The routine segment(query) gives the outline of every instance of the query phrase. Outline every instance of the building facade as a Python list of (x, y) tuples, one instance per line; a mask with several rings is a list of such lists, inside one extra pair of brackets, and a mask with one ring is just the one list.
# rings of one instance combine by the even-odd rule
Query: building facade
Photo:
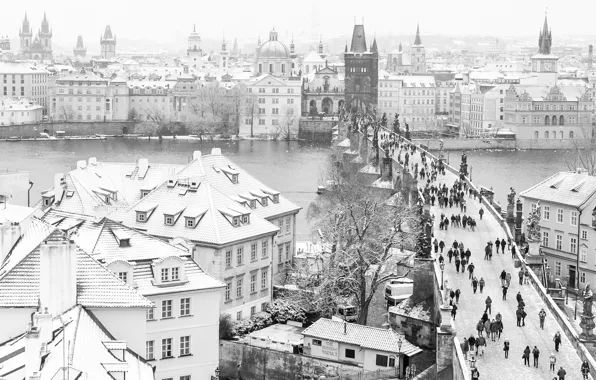
[(45, 70), (38, 67), (32, 64), (21, 62), (0, 62), (0, 96), (7, 97), (24, 97), (37, 104), (42, 106), (42, 111), (43, 115), (47, 115), (49, 105), (48, 101), (49, 97), (48, 87), (49, 73)]
[(129, 91), (128, 95), (129, 109), (129, 115), (138, 120), (143, 121), (154, 121), (160, 124), (166, 124), (174, 118), (173, 101), (172, 88), (175, 82), (157, 81), (130, 81), (127, 83)]
[(56, 85), (52, 88), (51, 98), (50, 115), (54, 120), (83, 121), (109, 121), (113, 120), (113, 95), (112, 90), (109, 85), (109, 81), (92, 73), (83, 72), (75, 74), (70, 74), (56, 78)]
[(304, 78), (302, 89), (302, 116), (318, 114), (322, 113), (326, 115), (333, 115), (338, 113), (339, 109), (343, 107), (344, 101), (344, 82), (333, 68), (325, 67), (317, 70), (313, 75)]
[(43, 107), (25, 98), (18, 98), (0, 97), (0, 126), (5, 126), (27, 124), (32, 124), (40, 122), (42, 120), (43, 112)]
[(548, 266), (549, 276), (552, 282), (557, 278), (567, 282), (572, 287), (577, 287), (579, 278), (579, 289), (584, 288), (587, 283), (596, 284), (596, 192), (596, 178), (579, 170), (575, 172), (561, 172), (520, 193), (520, 197), (523, 201), (524, 215), (533, 212), (539, 213), (539, 246)]
[(378, 50), (375, 38), (369, 51), (367, 48), (364, 25), (355, 25), (349, 52), (347, 44), (344, 54), (345, 68), (345, 99), (348, 110), (372, 111), (378, 107)]
[(53, 60), (52, 45), (52, 38), (53, 34), (44, 11), (44, 17), (41, 26), (34, 38), (33, 29), (30, 24), (26, 13), (22, 25), (22, 26), (19, 32), (20, 42), (20, 50), (21, 54), (25, 59), (38, 60)]
[(113, 35), (111, 29), (110, 25), (107, 25), (104, 32), (103, 36), (100, 36), (100, 40), (101, 56), (102, 59), (110, 59), (115, 58), (116, 54), (116, 35)]

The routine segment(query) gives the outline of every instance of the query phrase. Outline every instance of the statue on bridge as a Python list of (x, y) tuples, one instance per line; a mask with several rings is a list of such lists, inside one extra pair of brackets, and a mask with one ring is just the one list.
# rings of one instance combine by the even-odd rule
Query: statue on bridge
[(515, 201), (515, 197), (516, 193), (513, 187), (510, 187), (510, 193), (508, 195), (508, 204), (510, 205), (514, 205)]
[(383, 127), (386, 127), (387, 125), (387, 118), (386, 113), (383, 113), (381, 120), (381, 123)]
[(583, 315), (586, 316), (592, 317), (593, 316), (592, 311), (593, 297), (593, 293), (591, 289), (590, 283), (587, 283), (586, 288), (582, 291), (583, 301)]
[(466, 151), (462, 152), (461, 161), (462, 163), (467, 164), (467, 156), (465, 152)]

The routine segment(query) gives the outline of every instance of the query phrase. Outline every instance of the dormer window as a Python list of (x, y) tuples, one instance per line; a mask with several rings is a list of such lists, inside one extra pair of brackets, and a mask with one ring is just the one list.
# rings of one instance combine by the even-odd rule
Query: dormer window
[(239, 217), (234, 217), (233, 220), (233, 225), (237, 227), (238, 225), (239, 227), (240, 220), (239, 222)]
[(189, 228), (194, 228), (195, 224), (194, 226), (194, 219), (192, 218), (186, 218), (186, 227)]
[(268, 205), (268, 197), (262, 197), (261, 202), (264, 208), (265, 207)]
[(165, 218), (165, 225), (172, 226), (173, 224), (173, 220), (174, 220), (173, 216), (166, 215)]
[(166, 282), (170, 281), (169, 274), (169, 268), (162, 268), (161, 271), (161, 280), (162, 282)]
[(171, 280), (174, 281), (178, 281), (179, 279), (179, 269), (178, 267), (175, 267), (171, 268)]
[(128, 272), (118, 272), (118, 278), (123, 281), (123, 282), (128, 283)]
[(250, 208), (252, 209), (256, 208), (256, 202), (255, 200), (251, 200), (250, 203)]
[(245, 224), (249, 224), (250, 219), (248, 214), (242, 216), (242, 223)]
[(150, 191), (146, 190), (141, 190), (141, 198), (143, 198), (148, 195)]
[(238, 174), (233, 174), (231, 177), (231, 179), (232, 183), (237, 184), (238, 182)]
[(147, 218), (147, 213), (145, 212), (137, 212), (137, 221), (140, 222), (146, 222)]
[(130, 247), (130, 239), (128, 238), (124, 238), (119, 241), (119, 246), (122, 247)]
[(52, 205), (54, 201), (54, 196), (51, 196), (47, 197), (42, 197), (43, 199), (43, 205), (47, 207)]
[(273, 195), (273, 203), (277, 204), (278, 202), (279, 204), (279, 196), (280, 195), (277, 194)]

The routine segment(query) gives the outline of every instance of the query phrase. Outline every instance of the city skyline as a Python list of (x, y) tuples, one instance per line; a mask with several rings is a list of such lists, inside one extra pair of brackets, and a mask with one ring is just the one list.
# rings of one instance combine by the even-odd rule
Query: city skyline
[[(533, 1), (518, 2), (508, 1), (491, 11), (490, 17), (482, 16), (482, 10), (477, 3), (470, 0), (459, 0), (454, 3), (432, 2), (433, 12), (429, 12), (427, 3), (406, 4), (396, 7), (395, 12), (385, 12), (383, 3), (376, 0), (365, 10), (346, 7), (338, 7), (334, 4), (309, 2), (298, 9), (292, 9), (288, 12), (275, 10), (279, 7), (271, 0), (264, 0), (257, 9), (249, 3), (234, 2), (234, 12), (230, 12), (229, 2), (204, 5), (198, 13), (180, 11), (191, 2), (183, 1), (180, 6), (163, 9), (146, 8), (139, 0), (127, 0), (124, 7), (114, 0), (106, 0), (103, 7), (95, 9), (92, 17), (88, 17), (89, 11), (79, 4), (63, 0), (52, 1), (51, 6), (39, 0), (33, 0), (25, 4), (11, 3), (0, 16), (0, 35), (8, 35), (13, 41), (18, 38), (18, 32), (26, 12), (33, 28), (37, 32), (45, 11), (54, 34), (53, 43), (68, 50), (76, 44), (77, 35), (82, 35), (85, 43), (91, 52), (99, 49), (99, 38), (108, 23), (119, 38), (132, 40), (149, 39), (159, 43), (167, 43), (185, 41), (194, 24), (203, 39), (215, 39), (224, 37), (230, 42), (236, 37), (245, 41), (260, 38), (266, 41), (269, 31), (273, 28), (280, 32), (280, 36), (293, 35), (298, 38), (307, 39), (320, 35), (325, 40), (350, 34), (354, 23), (364, 22), (369, 40), (374, 36), (413, 35), (419, 22), (422, 36), (442, 34), (456, 37), (461, 35), (537, 37), (548, 3)], [(589, 29), (590, 16), (596, 9), (596, 4), (589, 4), (579, 12), (559, 4), (555, 4), (548, 7), (548, 17), (555, 39), (571, 36), (586, 36), (592, 33)], [(596, 37), (586, 39), (587, 43), (596, 42)]]

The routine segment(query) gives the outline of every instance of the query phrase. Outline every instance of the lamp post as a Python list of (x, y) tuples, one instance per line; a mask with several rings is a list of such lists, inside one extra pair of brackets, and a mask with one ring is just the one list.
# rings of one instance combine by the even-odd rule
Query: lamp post
[(401, 378), (401, 349), (403, 342), (402, 336), (400, 336), (397, 343), (398, 343), (398, 378)]
[(444, 290), (444, 270), (445, 266), (444, 262), (442, 262), (440, 263), (441, 275), (441, 285), (440, 289), (443, 290)]

